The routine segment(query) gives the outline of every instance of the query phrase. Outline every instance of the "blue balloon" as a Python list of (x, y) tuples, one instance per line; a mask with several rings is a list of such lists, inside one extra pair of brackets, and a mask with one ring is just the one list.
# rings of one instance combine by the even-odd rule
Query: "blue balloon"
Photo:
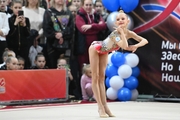
[(132, 70), (132, 76), (137, 77), (138, 77), (140, 73), (140, 69), (136, 66), (137, 67), (133, 67)]
[(105, 84), (108, 89), (110, 86), (110, 78), (108, 76), (105, 81)]
[(123, 101), (129, 101), (131, 99), (132, 95), (131, 90), (130, 90), (127, 88), (124, 87), (119, 90), (118, 91), (118, 100)]
[(121, 6), (124, 11), (124, 12), (128, 13), (132, 11), (138, 6), (139, 2), (139, 0), (119, 0), (119, 5), (121, 5)]
[(128, 89), (132, 90), (137, 88), (139, 83), (136, 77), (132, 76), (128, 77), (130, 78), (124, 79), (124, 87), (128, 88)]
[(123, 53), (119, 52), (115, 52), (111, 57), (111, 61), (114, 66), (118, 67), (125, 63), (125, 58)]
[(102, 2), (105, 8), (110, 11), (113, 12), (118, 10), (120, 6), (119, 4), (119, 0), (102, 0)]
[(105, 71), (105, 75), (110, 78), (113, 76), (118, 75), (117, 70), (118, 68), (113, 65), (114, 64), (110, 64), (108, 65), (107, 66)]

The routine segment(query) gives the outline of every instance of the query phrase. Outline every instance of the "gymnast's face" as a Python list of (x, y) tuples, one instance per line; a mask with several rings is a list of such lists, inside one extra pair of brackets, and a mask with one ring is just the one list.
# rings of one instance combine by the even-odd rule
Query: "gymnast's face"
[(116, 25), (122, 27), (123, 28), (127, 28), (127, 26), (129, 22), (127, 15), (124, 13), (119, 13), (116, 18)]

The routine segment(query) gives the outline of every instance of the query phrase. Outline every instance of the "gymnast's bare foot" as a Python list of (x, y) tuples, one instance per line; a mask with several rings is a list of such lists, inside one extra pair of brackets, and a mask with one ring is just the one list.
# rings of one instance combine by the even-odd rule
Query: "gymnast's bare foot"
[(104, 107), (106, 114), (110, 117), (114, 117), (116, 116), (112, 114), (107, 105), (104, 106)]
[(103, 107), (101, 107), (100, 109), (99, 107), (98, 113), (99, 111), (99, 115), (101, 118), (105, 118), (109, 117), (106, 113)]

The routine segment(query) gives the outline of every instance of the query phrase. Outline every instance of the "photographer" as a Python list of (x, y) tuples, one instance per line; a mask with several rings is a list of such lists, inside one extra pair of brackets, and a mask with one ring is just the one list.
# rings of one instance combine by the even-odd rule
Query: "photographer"
[(7, 37), (7, 40), (8, 48), (14, 51), (17, 56), (20, 56), (24, 58), (26, 62), (25, 64), (25, 68), (29, 67), (29, 61), (28, 57), (29, 49), (29, 43), (27, 39), (30, 33), (30, 26), (29, 19), (23, 16), (22, 6), (22, 2), (18, 0), (14, 0), (11, 5), (12, 5), (13, 14), (12, 17), (9, 18), (9, 25), (10, 29), (9, 33)]

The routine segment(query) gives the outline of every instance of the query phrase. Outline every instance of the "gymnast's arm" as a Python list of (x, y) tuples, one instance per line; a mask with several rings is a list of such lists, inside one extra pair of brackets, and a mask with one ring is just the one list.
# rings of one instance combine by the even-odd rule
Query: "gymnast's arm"
[(110, 38), (120, 47), (123, 49), (127, 49), (128, 48), (128, 44), (127, 39), (125, 36), (123, 29), (120, 27), (118, 27), (111, 36)]
[(133, 31), (129, 31), (129, 37), (134, 39), (134, 40), (138, 41), (138, 43), (134, 45), (129, 45), (126, 50), (128, 50), (134, 52), (138, 49), (137, 48), (141, 47), (147, 44), (148, 44), (148, 43), (147, 39), (144, 38), (138, 35), (134, 32)]

